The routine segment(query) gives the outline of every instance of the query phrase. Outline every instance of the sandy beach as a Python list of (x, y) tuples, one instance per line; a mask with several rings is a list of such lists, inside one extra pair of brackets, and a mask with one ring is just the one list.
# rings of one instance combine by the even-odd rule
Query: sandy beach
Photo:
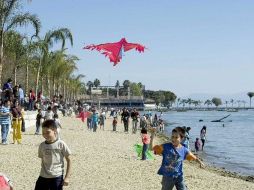
[[(156, 155), (156, 160), (152, 161), (142, 161), (137, 159), (137, 155), (134, 151), (133, 144), (141, 142), (139, 133), (135, 135), (131, 133), (127, 134), (123, 132), (123, 125), (118, 118), (117, 132), (113, 132), (111, 127), (112, 119), (106, 118), (106, 126), (104, 131), (99, 128), (96, 133), (87, 130), (86, 123), (82, 123), (80, 119), (65, 117), (60, 119), (64, 129), (61, 130), (61, 137), (67, 144), (72, 152), (72, 169), (70, 183), (68, 187), (63, 188), (67, 190), (102, 190), (106, 189), (117, 190), (138, 190), (147, 189), (152, 190), (154, 189), (159, 190), (161, 187), (161, 176), (157, 175), (157, 172), (161, 163), (161, 157)], [(40, 160), (37, 155), (38, 147), (40, 143), (45, 139), (40, 135), (34, 135), (35, 127), (30, 127), (23, 135), (23, 140), (22, 145), (12, 144), (6, 146), (0, 145), (0, 172), (7, 174), (14, 184), (16, 190), (32, 190), (39, 175), (40, 169)], [(211, 169), (201, 169), (195, 164), (185, 162), (184, 167), (185, 182), (190, 190), (237, 190), (254, 189), (254, 183), (231, 177), (225, 175), (221, 172), (212, 171)], [(11, 142), (11, 133), (9, 137), (9, 142)]]

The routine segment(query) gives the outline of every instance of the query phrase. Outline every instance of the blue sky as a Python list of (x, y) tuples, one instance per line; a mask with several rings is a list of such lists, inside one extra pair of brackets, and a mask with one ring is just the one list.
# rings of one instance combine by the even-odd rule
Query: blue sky
[[(86, 75), (85, 81), (99, 79), (103, 85), (115, 85), (117, 79), (122, 82), (126, 79), (135, 82), (142, 82), (148, 89), (159, 90), (171, 90), (179, 96), (185, 96), (195, 93), (230, 94), (249, 91), (254, 91), (254, 79), (253, 75), (254, 69), (254, 1), (222, 0), (207, 1), (201, 0), (180, 0), (176, 1), (166, 0), (155, 1), (149, 0), (34, 0), (30, 3), (24, 3), (24, 10), (37, 14), (42, 22), (42, 36), (48, 30), (63, 27), (71, 28), (74, 38), (74, 47), (68, 45), (69, 53), (77, 55), (80, 59), (78, 66), (78, 72)], [(141, 43), (149, 49), (141, 54), (134, 51), (126, 52), (122, 60), (117, 66), (113, 67), (109, 60), (98, 52), (81, 49), (85, 45), (119, 41), (123, 36), (130, 42)]]

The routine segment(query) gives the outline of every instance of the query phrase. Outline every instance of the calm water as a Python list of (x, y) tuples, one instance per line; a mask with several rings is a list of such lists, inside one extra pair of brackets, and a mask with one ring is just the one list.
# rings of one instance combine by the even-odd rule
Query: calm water
[[(203, 153), (201, 153), (201, 157), (205, 159), (206, 162), (211, 163), (219, 167), (223, 167), (228, 170), (233, 171), (240, 173), (244, 175), (254, 175), (254, 110), (252, 111), (226, 112), (220, 111), (198, 111), (176, 112), (163, 112), (162, 118), (168, 122), (173, 123), (171, 122), (178, 123), (169, 126), (165, 130), (166, 134), (171, 134), (172, 128), (178, 126), (189, 126), (192, 128), (190, 132), (190, 143), (193, 150), (194, 144), (195, 139), (199, 136), (200, 131), (203, 125), (207, 125), (207, 140), (205, 145), (205, 149)], [(230, 113), (232, 115), (225, 119), (224, 122), (215, 123), (210, 121), (222, 118)], [(201, 118), (204, 122), (198, 122)], [(222, 125), (226, 125), (223, 127)]]

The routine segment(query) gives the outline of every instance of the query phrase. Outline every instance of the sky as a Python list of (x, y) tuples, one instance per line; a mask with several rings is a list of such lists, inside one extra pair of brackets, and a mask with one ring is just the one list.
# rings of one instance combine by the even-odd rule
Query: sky
[[(178, 96), (186, 96), (197, 93), (218, 94), (230, 94), (254, 91), (254, 51), (254, 1), (249, 0), (215, 0), (211, 1), (197, 0), (162, 0), (158, 1), (152, 0), (34, 0), (28, 4), (25, 0), (23, 10), (38, 15), (42, 24), (41, 37), (49, 30), (64, 27), (71, 29), (74, 39), (74, 44), (72, 48), (67, 42), (68, 53), (79, 56), (78, 73), (86, 75), (85, 82), (98, 78), (102, 85), (114, 85), (118, 79), (121, 83), (127, 79), (133, 82), (142, 82), (148, 90), (170, 90)], [(144, 53), (133, 51), (125, 52), (122, 61), (114, 68), (111, 62), (97, 51), (83, 50), (84, 45), (116, 42), (124, 37), (130, 42), (142, 44), (148, 48)], [(29, 27), (24, 31), (29, 33)]]

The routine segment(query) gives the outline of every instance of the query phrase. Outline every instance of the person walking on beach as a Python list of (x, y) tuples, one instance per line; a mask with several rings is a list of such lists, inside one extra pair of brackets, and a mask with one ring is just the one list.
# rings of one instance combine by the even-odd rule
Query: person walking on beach
[(0, 117), (1, 133), (2, 143), (3, 145), (7, 145), (8, 144), (7, 142), (8, 136), (10, 125), (10, 118), (12, 114), (11, 115), (10, 108), (10, 100), (6, 99), (8, 100), (5, 100), (3, 105), (1, 106), (0, 111)]
[(36, 130), (35, 135), (39, 135), (41, 124), (43, 117), (41, 109), (38, 109), (38, 112), (36, 116)]
[(62, 127), (59, 117), (57, 113), (55, 113), (54, 116), (54, 120), (56, 124), (57, 128), (57, 137), (60, 141), (60, 131), (62, 128)]
[(103, 110), (101, 114), (100, 115), (99, 119), (100, 123), (99, 121), (100, 125), (100, 130), (102, 128), (104, 130), (105, 123), (106, 115), (105, 111)]
[[(36, 182), (35, 190), (62, 190), (64, 186), (68, 186), (69, 182), (71, 166), (71, 160), (70, 158), (71, 152), (65, 142), (57, 138), (57, 128), (56, 124), (54, 120), (47, 120), (42, 123), (42, 134), (45, 139), (45, 141), (40, 144), (38, 151), (38, 157), (41, 158), (41, 169), (39, 177)], [(65, 176), (64, 175), (64, 157), (67, 162), (67, 168)]]
[(113, 127), (113, 131), (116, 131), (117, 121), (117, 116), (115, 116), (112, 123)]
[(128, 132), (129, 119), (130, 115), (127, 109), (125, 108), (123, 108), (123, 111), (121, 115), (121, 122), (125, 123), (124, 124), (124, 132)]
[(200, 132), (200, 137), (202, 144), (202, 152), (205, 144), (206, 138), (206, 126), (203, 126), (203, 127)]
[(204, 165), (196, 156), (191, 153), (188, 149), (181, 145), (181, 142), (184, 137), (184, 133), (185, 133), (184, 129), (180, 127), (178, 127), (174, 129), (173, 128), (171, 138), (171, 142), (160, 145), (157, 145), (153, 147), (154, 153), (160, 155), (163, 157), (162, 164), (158, 172), (158, 174), (163, 176), (162, 179), (162, 190), (172, 190), (175, 186), (177, 190), (186, 190), (186, 187), (184, 183), (182, 166), (183, 168), (183, 162), (185, 159), (189, 160), (193, 160), (197, 161), (200, 165), (200, 167), (204, 167)]
[(44, 117), (45, 120), (52, 120), (54, 117), (54, 111), (53, 113), (52, 109), (50, 105), (47, 109), (47, 110)]
[(93, 113), (91, 117), (91, 120), (93, 132), (96, 132), (98, 125), (99, 120), (98, 113), (96, 113), (96, 110), (93, 110)]
[(150, 143), (150, 138), (148, 134), (147, 133), (147, 129), (143, 128), (141, 131), (141, 136), (143, 145), (142, 154), (142, 160), (146, 160), (147, 159), (146, 155), (148, 148), (148, 147)]
[(18, 144), (21, 144), (22, 137), (21, 133), (22, 123), (22, 113), (21, 108), (20, 108), (18, 99), (16, 99), (12, 108), (11, 107), (12, 116), (12, 120), (13, 136), (13, 144), (17, 143), (16, 142), (16, 140)]
[(134, 108), (132, 112), (131, 111), (132, 125), (132, 133), (135, 134), (137, 130), (137, 126), (139, 115), (139, 114), (135, 108)]

